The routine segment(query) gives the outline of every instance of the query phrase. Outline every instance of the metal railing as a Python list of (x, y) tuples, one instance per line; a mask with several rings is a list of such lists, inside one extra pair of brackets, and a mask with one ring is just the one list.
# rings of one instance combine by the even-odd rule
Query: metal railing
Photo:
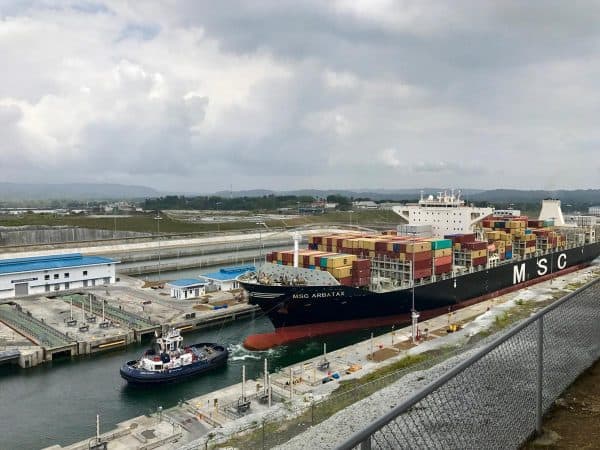
[(436, 380), (415, 393), (339, 446), (339, 450), (357, 448), (362, 450), (378, 448), (385, 449), (450, 448), (517, 448), (535, 432), (541, 432), (543, 414), (550, 408), (555, 400), (580, 374), (600, 357), (600, 278), (559, 300), (528, 318), (480, 349)]

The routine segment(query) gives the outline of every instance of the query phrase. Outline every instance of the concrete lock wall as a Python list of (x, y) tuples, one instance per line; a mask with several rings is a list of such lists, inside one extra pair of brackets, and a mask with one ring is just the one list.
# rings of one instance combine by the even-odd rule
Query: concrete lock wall
[(118, 231), (98, 229), (91, 229), (75, 227), (61, 226), (21, 226), (17, 227), (0, 227), (0, 246), (23, 245), (46, 244), (50, 243), (71, 242), (94, 240), (148, 236), (150, 234), (127, 231)]

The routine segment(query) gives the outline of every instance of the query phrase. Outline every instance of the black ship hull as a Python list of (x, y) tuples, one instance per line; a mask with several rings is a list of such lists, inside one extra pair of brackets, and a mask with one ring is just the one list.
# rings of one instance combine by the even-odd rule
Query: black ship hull
[[(365, 289), (342, 286), (294, 286), (264, 285), (245, 282), (241, 282), (242, 287), (248, 292), (250, 303), (259, 306), (278, 330), (316, 324), (329, 324), (347, 321), (356, 323), (357, 327), (361, 324), (376, 323), (367, 319), (409, 316), (412, 306), (412, 288), (406, 288), (385, 292), (375, 292)], [(465, 274), (422, 285), (416, 285), (414, 289), (415, 309), (420, 312), (447, 309), (472, 299), (490, 298), (498, 293), (519, 288), (572, 269), (585, 266), (600, 255), (600, 242), (586, 245), (500, 265), (496, 267)]]
[(217, 368), (224, 365), (227, 361), (229, 352), (226, 348), (220, 345), (210, 343), (194, 344), (192, 347), (197, 346), (210, 346), (215, 352), (214, 356), (206, 360), (197, 361), (185, 366), (164, 370), (159, 372), (140, 369), (135, 366), (137, 362), (136, 360), (129, 361), (120, 368), (120, 376), (130, 384), (141, 386), (145, 386), (179, 382)]

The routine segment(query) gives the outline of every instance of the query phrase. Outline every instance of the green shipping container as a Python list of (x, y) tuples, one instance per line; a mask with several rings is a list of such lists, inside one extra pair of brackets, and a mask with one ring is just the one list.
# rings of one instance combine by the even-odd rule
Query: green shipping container
[(452, 248), (452, 241), (449, 239), (443, 239), (439, 240), (433, 241), (431, 243), (432, 246), (432, 250), (437, 250), (448, 249)]

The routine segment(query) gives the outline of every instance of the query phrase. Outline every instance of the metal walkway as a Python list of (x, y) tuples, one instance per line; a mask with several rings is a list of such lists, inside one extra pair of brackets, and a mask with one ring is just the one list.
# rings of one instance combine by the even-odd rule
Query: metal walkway
[(14, 350), (8, 350), (0, 351), (0, 363), (1, 363), (13, 360), (17, 360), (20, 356), (20, 350), (16, 350), (12, 349)]
[[(114, 307), (107, 302), (104, 303), (104, 316), (108, 319), (126, 326), (137, 331), (156, 328), (158, 326), (145, 318), (134, 313)], [(73, 294), (60, 297), (66, 302), (70, 302), (71, 298), (74, 305), (85, 309), (86, 312), (89, 312), (90, 304), (89, 297), (79, 294)], [(93, 314), (102, 317), (102, 301), (93, 296), (92, 301), (92, 310)]]
[(26, 313), (10, 305), (0, 305), (0, 320), (12, 328), (33, 340), (36, 344), (44, 347), (47, 349), (51, 349), (69, 346), (76, 342), (64, 334)]

